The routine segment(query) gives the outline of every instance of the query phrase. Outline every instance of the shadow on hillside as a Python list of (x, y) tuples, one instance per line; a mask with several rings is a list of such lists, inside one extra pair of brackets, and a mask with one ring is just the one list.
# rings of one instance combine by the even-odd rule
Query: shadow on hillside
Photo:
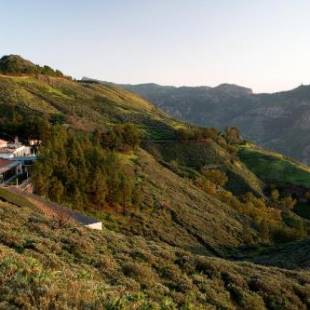
[(302, 240), (281, 244), (266, 246), (268, 245), (245, 245), (233, 248), (231, 247), (223, 247), (214, 249), (211, 251), (203, 246), (188, 247), (185, 249), (197, 255), (219, 257), (228, 260), (239, 262), (248, 262), (261, 265), (278, 267), (288, 269), (310, 269), (310, 239)]

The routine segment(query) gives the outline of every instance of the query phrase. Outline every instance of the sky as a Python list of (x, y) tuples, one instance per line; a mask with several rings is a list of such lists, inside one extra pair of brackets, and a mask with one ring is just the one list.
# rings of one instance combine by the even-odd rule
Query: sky
[(85, 76), (120, 83), (144, 83), (153, 82), (165, 85), (214, 86), (223, 83), (233, 83), (252, 88), (256, 92), (272, 92), (294, 88), (302, 84), (310, 84), (310, 0), (304, 0), (121, 0), (0, 0), (1, 20), (0, 45), (0, 56), (10, 54), (18, 54), (40, 65), (47, 64), (77, 78)]

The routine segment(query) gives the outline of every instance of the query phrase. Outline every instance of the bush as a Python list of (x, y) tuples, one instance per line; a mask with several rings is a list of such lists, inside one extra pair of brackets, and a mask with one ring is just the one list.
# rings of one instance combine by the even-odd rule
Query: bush
[(227, 183), (228, 179), (228, 178), (224, 172), (220, 170), (216, 169), (208, 169), (204, 168), (203, 170), (202, 168), (202, 174), (211, 182), (217, 185), (222, 187)]

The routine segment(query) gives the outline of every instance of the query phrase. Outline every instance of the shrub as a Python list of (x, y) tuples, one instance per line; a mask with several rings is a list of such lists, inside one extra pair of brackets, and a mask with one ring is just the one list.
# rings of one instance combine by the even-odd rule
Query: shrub
[(208, 169), (204, 168), (203, 170), (202, 168), (202, 174), (211, 182), (217, 185), (222, 187), (227, 183), (228, 179), (228, 178), (224, 172), (220, 170), (216, 169)]
[(142, 265), (141, 263), (129, 262), (127, 263), (126, 263), (122, 266), (122, 270), (125, 276), (130, 277), (134, 279), (139, 282), (142, 286), (151, 286), (155, 284), (155, 277), (151, 269), (151, 268), (146, 265)]

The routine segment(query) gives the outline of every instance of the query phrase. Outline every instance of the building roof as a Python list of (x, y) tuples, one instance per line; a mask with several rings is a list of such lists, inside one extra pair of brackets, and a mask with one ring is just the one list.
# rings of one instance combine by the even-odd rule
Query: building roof
[(19, 165), (20, 163), (16, 161), (8, 160), (4, 159), (0, 159), (0, 174), (1, 174)]

